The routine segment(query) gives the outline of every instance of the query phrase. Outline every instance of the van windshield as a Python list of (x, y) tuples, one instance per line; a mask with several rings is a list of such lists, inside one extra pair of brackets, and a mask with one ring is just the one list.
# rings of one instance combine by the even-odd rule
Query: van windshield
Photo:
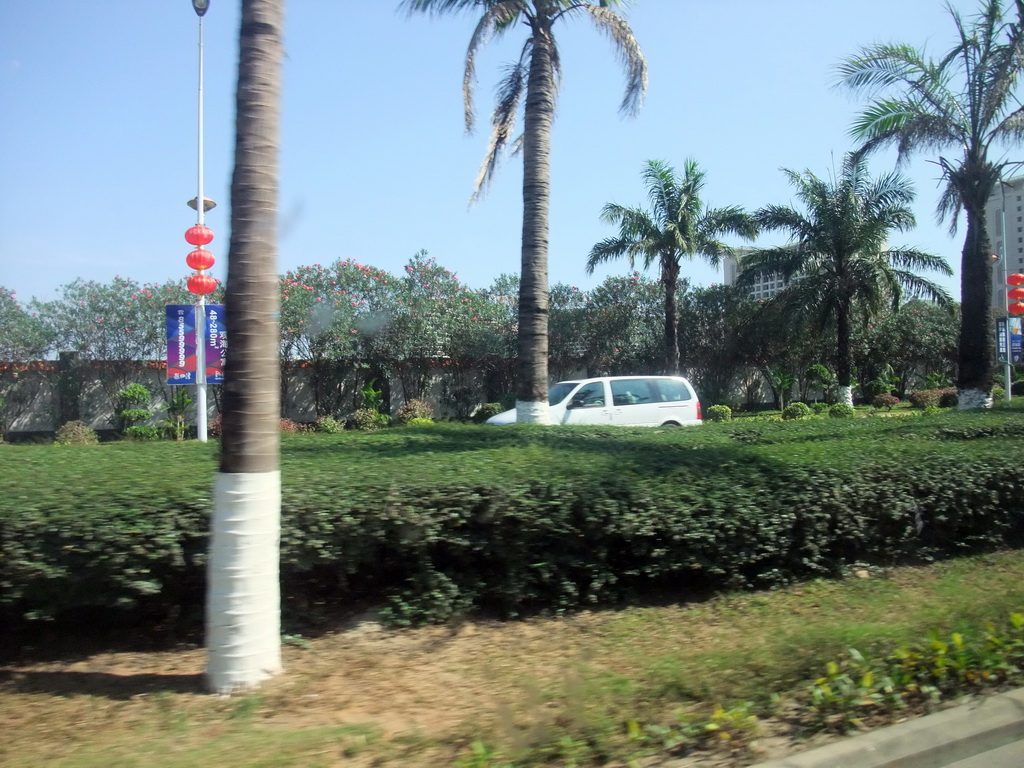
[(550, 407), (560, 403), (578, 386), (579, 382), (561, 382), (549, 388), (548, 403)]

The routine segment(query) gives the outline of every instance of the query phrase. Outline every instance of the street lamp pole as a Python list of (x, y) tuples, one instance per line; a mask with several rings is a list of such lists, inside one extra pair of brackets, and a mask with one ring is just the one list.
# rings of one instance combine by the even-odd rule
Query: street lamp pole
[[(205, 295), (200, 293), (196, 307), (196, 377), (197, 437), (200, 442), (206, 442), (208, 438), (208, 416), (206, 370), (206, 328)], [(210, 0), (190, 0), (198, 18), (198, 161), (196, 209), (197, 213), (197, 226), (204, 226), (207, 207), (204, 194), (203, 87), (203, 17), (209, 7)]]
[(1004, 369), (1005, 385), (1004, 397), (1007, 402), (1012, 400), (1012, 371), (1010, 341), (1008, 286), (1007, 282), (1008, 238), (1006, 230), (1005, 203), (1005, 186), (1006, 182), (1000, 179), (1001, 198), (1000, 223), (1002, 235), (999, 259), (1002, 267), (1001, 294), (1001, 312), (1006, 318), (1003, 329), (1006, 357)]

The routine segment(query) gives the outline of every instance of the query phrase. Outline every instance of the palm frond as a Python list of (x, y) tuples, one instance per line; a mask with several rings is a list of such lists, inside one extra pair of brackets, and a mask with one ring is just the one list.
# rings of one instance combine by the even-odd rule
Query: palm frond
[(626, 72), (626, 86), (620, 109), (622, 113), (635, 116), (642, 105), (646, 91), (648, 79), (646, 60), (632, 31), (625, 19), (605, 4), (595, 5), (584, 3), (575, 7), (586, 12), (599, 30), (608, 35)]
[(501, 154), (513, 133), (520, 103), (525, 92), (528, 69), (525, 59), (528, 55), (524, 50), (524, 54), (517, 63), (508, 66), (507, 71), (498, 88), (497, 105), (492, 116), (492, 129), (487, 152), (483, 161), (474, 186), (474, 192), (470, 199), (470, 205), (477, 201), (491, 182), (497, 170)]

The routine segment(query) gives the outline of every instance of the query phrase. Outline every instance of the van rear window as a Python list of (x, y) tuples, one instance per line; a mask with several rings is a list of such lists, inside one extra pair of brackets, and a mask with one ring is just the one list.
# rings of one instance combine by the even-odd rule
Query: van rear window
[(691, 394), (688, 388), (683, 382), (669, 379), (663, 379), (656, 382), (661, 395), (661, 400), (665, 402), (686, 401), (691, 399)]

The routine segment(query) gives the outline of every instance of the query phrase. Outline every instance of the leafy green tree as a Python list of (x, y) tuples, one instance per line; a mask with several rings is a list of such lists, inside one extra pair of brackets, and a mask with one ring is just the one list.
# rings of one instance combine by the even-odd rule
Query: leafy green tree
[(220, 466), (215, 480), (211, 543), (207, 570), (206, 633), (208, 686), (217, 694), (252, 688), (281, 670), (280, 635), (279, 538), (280, 529), (279, 384), (279, 279), (277, 273), (278, 168), (284, 11), (284, 0), (242, 0), (236, 104), (234, 168), (231, 185), (231, 233), (225, 301), (230, 339), (226, 357)]
[[(47, 301), (32, 300), (30, 307), (45, 328), (50, 342), (49, 353), (72, 351), (89, 361), (110, 406), (117, 412), (116, 395), (139, 377), (139, 362), (164, 359), (166, 352), (165, 305), (170, 304), (194, 304), (196, 297), (187, 291), (184, 280), (142, 284), (130, 278), (116, 276), (108, 283), (78, 279), (61, 286), (58, 298)], [(211, 301), (219, 301), (219, 290), (211, 296)]]
[(839, 179), (823, 181), (807, 170), (802, 175), (790, 170), (784, 170), (805, 210), (772, 204), (754, 214), (763, 230), (785, 232), (790, 236), (791, 244), (754, 251), (744, 257), (739, 285), (748, 286), (759, 276), (780, 275), (789, 285), (768, 302), (786, 308), (783, 317), (803, 320), (811, 317), (820, 330), (835, 328), (836, 338), (835, 360), (839, 401), (852, 406), (853, 357), (851, 343), (854, 312), (858, 309), (868, 319), (888, 303), (897, 307), (905, 295), (912, 297), (922, 296), (951, 306), (952, 300), (940, 286), (916, 273), (922, 269), (952, 274), (944, 259), (912, 248), (887, 246), (890, 233), (907, 231), (916, 224), (910, 206), (914, 195), (909, 181), (895, 172), (872, 181), (860, 156), (847, 155)]
[(23, 307), (17, 299), (15, 292), (0, 285), (0, 436), (6, 435), (12, 423), (31, 408), (38, 390), (45, 380), (40, 369), (42, 362), (51, 343), (50, 331), (36, 314)]
[[(585, 356), (588, 373), (595, 375), (626, 375), (657, 372), (664, 361), (663, 335), (659, 330), (664, 304), (664, 292), (662, 284), (636, 272), (621, 276), (609, 276), (586, 295)], [(686, 281), (681, 281), (682, 289), (686, 291)]]
[(1010, 21), (1002, 0), (981, 0), (979, 15), (966, 23), (956, 9), (948, 7), (957, 35), (956, 44), (936, 61), (907, 44), (876, 44), (865, 48), (839, 66), (840, 83), (873, 99), (855, 121), (851, 133), (865, 142), (862, 153), (884, 146), (897, 146), (901, 161), (915, 152), (951, 151), (950, 156), (940, 155), (937, 162), (946, 183), (937, 208), (940, 219), (950, 218), (950, 233), (955, 233), (960, 212), (965, 211), (967, 227), (961, 262), (961, 320), (958, 359), (959, 408), (990, 407), (995, 362), (991, 315), (992, 250), (985, 217), (985, 206), (1009, 162), (1002, 159), (1005, 147), (1019, 144), (1024, 135), (1024, 109), (1019, 101), (1018, 87), (1024, 62), (1024, 5), (1018, 0), (1016, 24)]
[(756, 306), (746, 293), (732, 286), (715, 285), (707, 288), (698, 288), (684, 293), (680, 302), (680, 335), (685, 353), (683, 362), (703, 402), (709, 405), (729, 403), (748, 362), (741, 331)]
[(308, 371), (316, 415), (335, 415), (343, 410), (346, 387), (354, 399), (357, 372), (373, 357), (376, 341), (397, 280), (387, 272), (349, 260), (339, 260), (327, 266), (316, 264), (288, 271), (280, 280), (281, 324), (280, 345), (283, 371), (282, 388), (292, 379), (289, 373), (299, 367)]
[(601, 213), (602, 220), (620, 226), (618, 235), (601, 241), (592, 248), (587, 261), (587, 271), (591, 274), (597, 265), (612, 259), (628, 257), (631, 267), (640, 259), (645, 269), (657, 264), (664, 293), (663, 323), (665, 356), (664, 369), (665, 374), (679, 374), (679, 358), (677, 293), (682, 260), (700, 256), (716, 267), (724, 255), (735, 256), (736, 251), (718, 238), (731, 233), (752, 239), (756, 233), (755, 221), (738, 207), (706, 208), (701, 196), (706, 175), (695, 160), (686, 160), (681, 178), (671, 165), (662, 161), (648, 160), (643, 172), (651, 210), (629, 208), (613, 203), (606, 204)]
[(948, 379), (954, 373), (956, 364), (959, 319), (957, 314), (930, 302), (915, 300), (904, 304), (897, 309), (886, 308), (869, 320), (855, 323), (852, 344), (855, 364), (862, 391), (889, 366), (897, 382), (897, 395), (902, 398), (915, 389), (928, 387), (926, 379), (932, 373)]
[[(476, 183), (475, 199), (495, 173), (499, 158), (511, 139), (522, 153), (524, 166), (522, 246), (518, 330), (517, 408), (519, 420), (546, 424), (548, 379), (548, 228), (551, 136), (560, 66), (554, 31), (557, 21), (583, 15), (609, 36), (619, 53), (627, 73), (626, 93), (620, 108), (627, 113), (636, 113), (646, 88), (647, 68), (638, 44), (625, 19), (614, 10), (626, 4), (620, 0), (452, 0), (403, 0), (402, 5), (411, 12), (446, 13), (465, 11), (482, 11), (467, 51), (463, 84), (467, 131), (472, 129), (474, 120), (472, 93), (477, 52), (490, 39), (525, 26), (529, 35), (517, 62), (510, 66), (498, 89), (498, 102), (492, 117), (492, 132), (489, 148)], [(514, 140), (515, 123), (522, 102), (524, 123), (522, 140)]]

